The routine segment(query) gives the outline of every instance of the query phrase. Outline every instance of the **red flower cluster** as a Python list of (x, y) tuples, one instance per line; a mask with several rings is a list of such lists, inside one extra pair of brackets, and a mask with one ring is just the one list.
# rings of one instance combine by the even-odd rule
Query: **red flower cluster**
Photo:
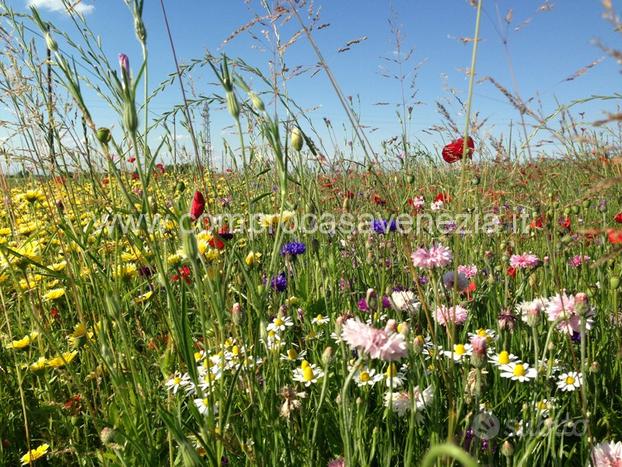
[(466, 151), (464, 151), (464, 138), (459, 138), (453, 141), (445, 146), (442, 151), (442, 156), (444, 160), (448, 163), (454, 163), (462, 159), (463, 155), (463, 152), (465, 152), (468, 158), (472, 158), (473, 153), (475, 148), (473, 139), (470, 137), (468, 137), (466, 147), (467, 145)]

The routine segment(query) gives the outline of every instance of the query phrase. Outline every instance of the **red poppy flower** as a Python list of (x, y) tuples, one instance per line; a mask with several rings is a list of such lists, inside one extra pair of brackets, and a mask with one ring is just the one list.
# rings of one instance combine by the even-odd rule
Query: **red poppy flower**
[[(444, 160), (448, 163), (454, 163), (462, 159), (463, 155), (464, 147), (464, 138), (458, 138), (445, 146), (442, 151), (442, 156)], [(467, 141), (466, 156), (471, 159), (474, 151), (474, 143), (472, 138), (468, 136)]]
[(508, 276), (513, 278), (516, 276), (516, 272), (517, 272), (516, 268), (510, 266), (509, 268), (508, 266), (507, 272), (506, 270)]
[(102, 184), (103, 186), (107, 186), (109, 184), (109, 180), (108, 177), (104, 177), (102, 180)]
[(614, 216), (615, 223), (622, 223), (622, 211), (618, 213)]
[(132, 163), (136, 161), (136, 158), (132, 156), (133, 157), (129, 157), (128, 160), (129, 163)]
[(622, 244), (622, 230), (610, 229), (607, 231), (608, 235), (608, 239), (611, 244)]
[(571, 223), (570, 217), (566, 217), (561, 219), (560, 220), (560, 226), (566, 229), (570, 229)]
[(224, 249), (225, 245), (223, 241), (218, 237), (217, 238), (216, 236), (211, 239), (208, 242), (211, 247), (220, 250)]
[(444, 193), (440, 192), (435, 196), (434, 200), (437, 202), (440, 201), (444, 203), (449, 203), (452, 199), (452, 198), (448, 193)]
[(60, 315), (59, 312), (59, 311), (56, 307), (52, 307), (50, 310), (50, 314), (53, 319), (58, 319)]
[(203, 195), (200, 191), (195, 191), (191, 205), (190, 212), (190, 216), (193, 221), (197, 220), (204, 212), (205, 206), (205, 199)]
[(132, 172), (132, 180), (138, 180), (140, 178), (138, 172), (134, 172), (133, 174)]
[(155, 166), (161, 174), (165, 173), (165, 168), (164, 164), (160, 163), (157, 163)]
[(530, 226), (530, 228), (535, 229), (542, 229), (544, 224), (542, 215), (531, 221)]
[(374, 194), (372, 197), (372, 202), (377, 205), (382, 206), (386, 205), (386, 201), (381, 198), (378, 194)]

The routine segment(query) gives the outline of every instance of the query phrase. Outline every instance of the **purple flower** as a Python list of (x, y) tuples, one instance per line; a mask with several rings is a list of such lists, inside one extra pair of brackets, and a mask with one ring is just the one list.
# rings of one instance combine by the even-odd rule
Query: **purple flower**
[(294, 257), (298, 255), (306, 253), (306, 246), (304, 243), (295, 241), (293, 242), (287, 243), (282, 246), (281, 253), (282, 256), (290, 256)]
[(461, 291), (465, 290), (468, 286), (468, 280), (465, 274), (461, 272), (449, 271), (442, 276), (443, 283), (447, 289), (454, 289), (457, 285), (457, 290)]
[(365, 298), (361, 298), (358, 302), (357, 305), (359, 310), (361, 311), (368, 312), (369, 310), (369, 306), (366, 299)]
[(278, 292), (282, 292), (287, 288), (287, 284), (288, 284), (287, 278), (284, 272), (282, 272), (277, 276), (271, 279), (271, 287)]

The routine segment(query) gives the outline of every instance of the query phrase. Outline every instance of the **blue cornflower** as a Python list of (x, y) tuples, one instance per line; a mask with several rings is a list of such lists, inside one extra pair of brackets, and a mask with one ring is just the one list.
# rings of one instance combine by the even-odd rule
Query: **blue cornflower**
[(295, 242), (290, 242), (283, 245), (281, 251), (281, 255), (285, 256), (287, 255), (292, 256), (296, 256), (302, 254), (306, 252), (306, 245), (301, 242), (293, 241)]
[(382, 219), (374, 219), (372, 222), (372, 230), (378, 234), (385, 234), (389, 232), (394, 232), (397, 228), (397, 223), (395, 219), (392, 219), (389, 221)]
[(272, 278), (271, 283), (271, 288), (278, 292), (283, 292), (287, 287), (287, 282), (288, 284), (287, 278), (284, 272), (282, 272), (277, 276)]

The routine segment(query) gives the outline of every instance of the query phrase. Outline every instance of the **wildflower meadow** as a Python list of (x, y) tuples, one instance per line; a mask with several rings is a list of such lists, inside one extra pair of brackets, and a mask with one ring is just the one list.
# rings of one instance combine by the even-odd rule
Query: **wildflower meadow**
[[(420, 132), (409, 124), (418, 111), (415, 77), (419, 68), (403, 43), (408, 24), (383, 23), (396, 37), (389, 63), (401, 99), (390, 110), (393, 137), (377, 138), (359, 111), (353, 82), (339, 81), (318, 38), (330, 27), (321, 17), (334, 3), (286, 0), (231, 1), (256, 8), (224, 42), (246, 37), (268, 51), (263, 55), (238, 56), (212, 43), (201, 57), (188, 59), (176, 41), (184, 26), (175, 20), (180, 8), (192, 11), (194, 2), (127, 0), (0, 1), (0, 153), (0, 421), (0, 465), (213, 466), (403, 466), (463, 465), (622, 466), (622, 158), (619, 74), (610, 75), (610, 93), (556, 104), (550, 113), (518, 93), (518, 87), (489, 76), (478, 59), (495, 37), (482, 34), (484, 23), (496, 14), (502, 31), (534, 26), (513, 17), (511, 1), (450, 0), (464, 10), (461, 92), (447, 91), (451, 103), (431, 102), (438, 118)], [(341, 125), (302, 105), (287, 85), (295, 78), (310, 84), (316, 74), (325, 80), (329, 96), (344, 117)], [(490, 132), (477, 92), (485, 83), (514, 114), (513, 123), (500, 134)], [(591, 2), (603, 31), (622, 31), (615, 1)], [(91, 18), (111, 7), (108, 3), (123, 7), (112, 28), (101, 34), (91, 27)], [(619, 43), (593, 44), (604, 64), (620, 62)], [(551, 2), (526, 2), (539, 18), (557, 14)], [(294, 47), (305, 47), (310, 70), (287, 60)], [(209, 112), (218, 113), (226, 128), (224, 138), (210, 133)], [(569, 82), (588, 80), (600, 63), (594, 62), (570, 76)], [(124, 30), (132, 40), (123, 50), (112, 50), (108, 43)], [(366, 45), (366, 36), (348, 41), (340, 53)], [(584, 105), (600, 109), (596, 119), (584, 118)], [(154, 72), (164, 61), (168, 71), (163, 79)], [(222, 2), (211, 14), (225, 14), (229, 6)], [(158, 97), (174, 95), (163, 110)], [(197, 41), (208, 32), (191, 30)]]

